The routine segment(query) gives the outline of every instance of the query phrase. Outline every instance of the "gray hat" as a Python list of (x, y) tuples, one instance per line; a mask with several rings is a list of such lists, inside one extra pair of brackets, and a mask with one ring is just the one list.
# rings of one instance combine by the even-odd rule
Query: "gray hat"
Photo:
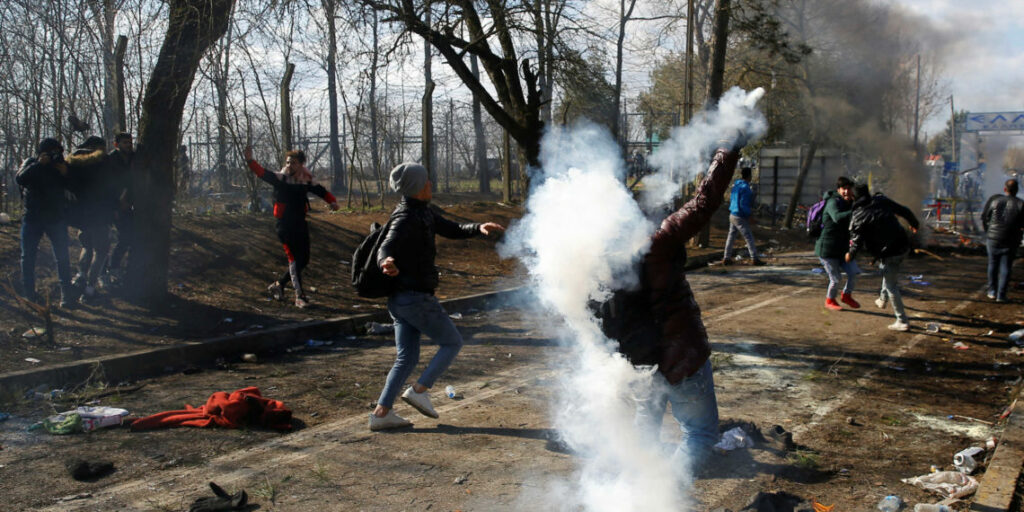
[(422, 190), (428, 181), (428, 174), (427, 169), (420, 164), (416, 163), (402, 163), (391, 170), (390, 177), (390, 186), (396, 192), (406, 196), (414, 196)]

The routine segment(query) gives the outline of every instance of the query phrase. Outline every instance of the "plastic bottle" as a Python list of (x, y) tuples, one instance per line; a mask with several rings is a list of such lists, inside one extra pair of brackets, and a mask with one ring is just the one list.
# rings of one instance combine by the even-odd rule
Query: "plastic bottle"
[(953, 512), (948, 506), (939, 504), (928, 504), (918, 504), (914, 506), (913, 512)]
[(456, 391), (454, 387), (450, 385), (447, 385), (445, 389), (446, 394), (450, 399), (454, 399), (456, 395)]
[(900, 510), (902, 505), (902, 499), (898, 496), (890, 495), (883, 498), (877, 505), (877, 509), (883, 512), (896, 512)]

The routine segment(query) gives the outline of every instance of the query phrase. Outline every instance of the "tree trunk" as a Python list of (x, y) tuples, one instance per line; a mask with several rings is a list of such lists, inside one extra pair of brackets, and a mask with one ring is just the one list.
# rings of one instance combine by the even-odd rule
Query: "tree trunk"
[(724, 79), (725, 59), (727, 47), (730, 6), (731, 0), (717, 0), (711, 57), (705, 104), (705, 108), (714, 108), (722, 95)]
[[(490, 170), (487, 161), (486, 137), (482, 117), (481, 103), (478, 98), (474, 97), (472, 103), (472, 113), (474, 133), (474, 162), (478, 175), (480, 192), (486, 194), (491, 193), (490, 184)], [(470, 55), (470, 60), (471, 68), (475, 77), (479, 80), (479, 68), (476, 55)]]
[(344, 188), (345, 178), (344, 162), (341, 151), (341, 146), (339, 140), (339, 122), (337, 88), (337, 41), (335, 13), (337, 4), (335, 0), (322, 0), (327, 18), (328, 38), (327, 72), (328, 86), (330, 138), (329, 144), (330, 150), (332, 185), (336, 188)]
[(620, 9), (619, 14), (618, 27), (619, 29), (616, 44), (616, 52), (615, 75), (613, 106), (614, 112), (611, 129), (613, 138), (619, 143), (621, 139), (620, 126), (622, 113), (621, 102), (624, 44), (627, 23), (630, 19), (636, 4), (636, 0), (620, 0), (619, 5)]
[(172, 205), (174, 193), (173, 164), (184, 107), (202, 56), (212, 43), (226, 32), (234, 0), (170, 0), (168, 26), (159, 55), (146, 88), (139, 131), (139, 148), (133, 161), (133, 189), (135, 198), (145, 198), (136, 202), (135, 223), (144, 229), (136, 230), (136, 242), (129, 259), (127, 292), (135, 301), (155, 306), (166, 298), (169, 260)]
[(116, 85), (117, 96), (116, 101), (116, 119), (115, 132), (120, 132), (128, 130), (126, 119), (125, 98), (124, 60), (126, 54), (128, 39), (125, 35), (118, 36), (114, 54), (115, 57)]
[(791, 228), (794, 215), (802, 193), (803, 185), (812, 163), (815, 155), (818, 143), (816, 137), (811, 140), (808, 148), (807, 153), (801, 162), (800, 166), (794, 187), (784, 218), (784, 225), (787, 229)]
[(292, 149), (292, 117), (290, 97), (290, 83), (296, 66), (292, 63), (286, 63), (286, 71), (280, 83), (281, 120), (282, 128), (282, 147), (284, 151), (288, 151)]
[(228, 79), (230, 71), (230, 24), (227, 39), (224, 44), (222, 54), (218, 56), (216, 69), (213, 70), (214, 83), (217, 94), (217, 141), (218, 147), (216, 169), (215, 173), (219, 178), (221, 191), (226, 192), (230, 190), (230, 177), (227, 163), (228, 147)]
[[(429, 40), (424, 39), (424, 72), (425, 86), (422, 98), (422, 110), (421, 114), (422, 124), (421, 134), (422, 154), (422, 164), (427, 168), (430, 181), (436, 186), (438, 184), (436, 164), (436, 158), (434, 140), (432, 97), (435, 85), (432, 79), (432, 70), (431, 45)], [(428, 9), (426, 23), (430, 24), (430, 14)]]
[[(378, 69), (380, 56), (379, 35), (378, 15), (377, 11), (373, 11), (372, 28), (373, 45), (371, 58), (368, 106), (369, 110), (370, 133), (371, 170), (376, 178), (380, 173), (380, 145), (379, 124), (377, 108), (377, 89)], [(379, 180), (377, 180), (378, 192), (380, 203), (383, 207), (384, 201), (384, 191)], [(350, 123), (355, 133), (355, 125)], [(357, 140), (354, 134), (352, 140)]]
[[(727, 47), (730, 0), (717, 0), (712, 48), (706, 98), (705, 109), (715, 108), (722, 94), (723, 90), (725, 59)], [(690, 244), (702, 248), (710, 246), (710, 223), (707, 223), (693, 240)]]

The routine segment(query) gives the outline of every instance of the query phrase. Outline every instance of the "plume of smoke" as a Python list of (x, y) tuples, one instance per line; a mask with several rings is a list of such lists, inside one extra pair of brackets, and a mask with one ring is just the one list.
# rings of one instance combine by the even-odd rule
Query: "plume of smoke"
[(673, 129), (668, 140), (664, 141), (650, 159), (650, 163), (655, 172), (644, 178), (644, 192), (640, 200), (645, 211), (656, 212), (668, 205), (680, 192), (684, 184), (706, 168), (709, 152), (715, 149), (715, 144), (721, 140), (734, 141), (739, 131), (752, 139), (763, 135), (767, 128), (767, 123), (763, 115), (753, 107), (765, 92), (760, 87), (748, 93), (737, 87), (733, 87), (722, 96), (717, 109), (705, 112), (695, 118), (687, 125)]
[[(657, 432), (651, 433), (634, 422), (636, 398), (653, 394), (654, 368), (636, 368), (616, 351), (616, 341), (605, 338), (589, 304), (607, 299), (613, 290), (632, 287), (638, 283), (637, 269), (656, 229), (624, 185), (625, 168), (617, 144), (604, 129), (591, 124), (579, 124), (567, 129), (554, 128), (542, 141), (541, 168), (536, 175), (537, 184), (527, 202), (527, 214), (510, 228), (499, 251), (505, 257), (518, 257), (525, 263), (541, 304), (563, 320), (568, 332), (562, 333), (573, 351), (569, 370), (563, 376), (551, 414), (563, 442), (581, 458), (575, 481), (549, 484), (547, 488), (561, 490), (546, 503), (561, 503), (564, 510), (610, 511), (689, 510), (686, 489), (690, 480), (663, 450)], [(707, 160), (707, 148), (720, 139), (734, 140), (741, 132), (752, 137), (764, 132), (764, 120), (751, 108), (763, 91), (748, 94), (734, 88), (724, 98), (718, 109), (688, 129), (678, 130), (662, 152), (684, 157), (692, 169)], [(670, 198), (679, 186), (664, 185), (671, 188), (665, 196)]]

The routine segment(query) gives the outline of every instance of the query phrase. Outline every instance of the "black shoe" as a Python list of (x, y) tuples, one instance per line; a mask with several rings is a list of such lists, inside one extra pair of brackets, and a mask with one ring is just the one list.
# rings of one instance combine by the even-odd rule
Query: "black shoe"
[(731, 258), (724, 258), (722, 261), (722, 265), (728, 266), (733, 264), (733, 262)]

